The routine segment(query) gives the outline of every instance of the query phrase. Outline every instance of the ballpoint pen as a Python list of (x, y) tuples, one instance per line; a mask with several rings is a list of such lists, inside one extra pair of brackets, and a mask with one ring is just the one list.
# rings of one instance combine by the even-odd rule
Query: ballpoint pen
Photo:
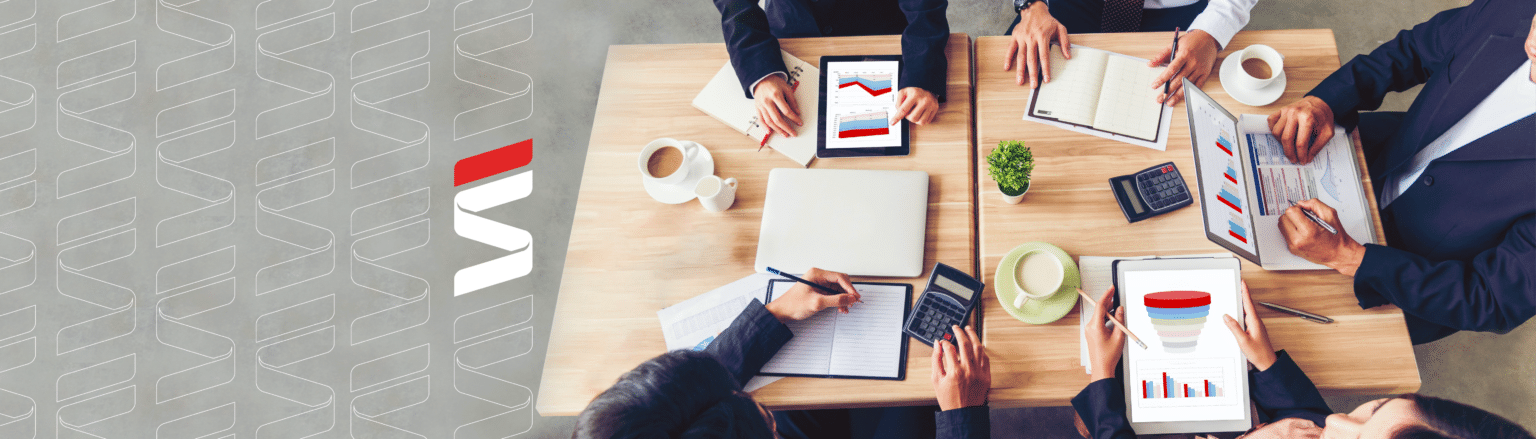
[(1268, 302), (1259, 302), (1259, 304), (1280, 312), (1293, 315), (1313, 322), (1325, 324), (1333, 322), (1333, 319), (1320, 315), (1315, 314)]
[(844, 294), (844, 292), (836, 290), (830, 288), (804, 279), (790, 274), (784, 273), (771, 267), (766, 267), (766, 271), (772, 274), (784, 277), (794, 281), (808, 285), (817, 290), (824, 295), (833, 295)]
[[(1324, 221), (1314, 213), (1305, 208), (1301, 208), (1302, 212), (1311, 220), (1326, 230), (1331, 234), (1336, 234), (1338, 233), (1336, 229)], [(1294, 207), (1299, 207), (1294, 201), (1290, 201), (1290, 205)]]
[[(1172, 48), (1169, 57), (1169, 64), (1171, 65), (1178, 50), (1178, 45), (1180, 34), (1180, 28), (1176, 27), (1174, 33), (1174, 38)], [(1164, 94), (1166, 97), (1169, 93), (1169, 84), (1173, 81), (1164, 82)]]
[(1100, 308), (1094, 300), (1085, 292), (1079, 287), (1077, 291), (1087, 304), (1094, 307), (1096, 312), (1105, 313), (1107, 319), (1123, 332), (1134, 342), (1143, 349), (1148, 349), (1147, 345), (1143, 342), (1120, 321), (1106, 310)]

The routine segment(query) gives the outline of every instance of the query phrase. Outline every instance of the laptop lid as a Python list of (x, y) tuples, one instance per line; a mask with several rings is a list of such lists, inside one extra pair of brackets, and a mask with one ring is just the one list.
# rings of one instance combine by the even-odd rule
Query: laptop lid
[(919, 171), (812, 169), (781, 168), (770, 171), (754, 270), (763, 274), (769, 266), (790, 273), (802, 273), (813, 267), (861, 276), (916, 277), (922, 274), (929, 186), (929, 174)]
[(1195, 160), (1202, 218), (1208, 239), (1242, 257), (1262, 266), (1257, 239), (1248, 203), (1250, 199), (1248, 184), (1251, 180), (1246, 149), (1241, 147), (1238, 126), (1238, 119), (1187, 79), (1183, 79), (1191, 142)]

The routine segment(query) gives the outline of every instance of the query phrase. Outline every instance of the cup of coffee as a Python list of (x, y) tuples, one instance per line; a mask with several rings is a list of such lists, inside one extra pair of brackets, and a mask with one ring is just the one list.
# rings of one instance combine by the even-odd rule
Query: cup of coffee
[(1016, 308), (1021, 308), (1030, 300), (1044, 300), (1054, 295), (1061, 287), (1064, 281), (1064, 267), (1062, 263), (1055, 255), (1043, 250), (1033, 250), (1023, 254), (1015, 265), (1013, 278), (1015, 289), (1018, 293), (1013, 303)]
[(723, 180), (717, 176), (711, 175), (700, 178), (693, 191), (703, 207), (707, 210), (713, 212), (721, 212), (730, 208), (734, 202), (737, 183), (736, 178), (728, 178)]
[(1233, 79), (1238, 87), (1248, 90), (1260, 90), (1275, 82), (1283, 70), (1283, 56), (1269, 45), (1256, 44), (1247, 47), (1228, 58), (1239, 63), (1244, 73)]
[(684, 142), (669, 138), (660, 138), (651, 142), (644, 147), (639, 155), (638, 166), (643, 176), (658, 183), (669, 185), (680, 183), (688, 177), (689, 171), (689, 165), (698, 155), (700, 146), (693, 142)]

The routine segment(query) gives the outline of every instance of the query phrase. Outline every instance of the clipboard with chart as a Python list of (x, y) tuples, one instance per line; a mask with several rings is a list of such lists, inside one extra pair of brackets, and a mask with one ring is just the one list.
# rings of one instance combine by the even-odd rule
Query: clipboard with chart
[[(809, 318), (787, 324), (794, 336), (758, 373), (763, 376), (781, 376), (856, 379), (905, 380), (908, 344), (902, 325), (910, 307), (912, 286), (908, 284), (853, 282), (863, 301), (851, 307), (848, 315), (829, 307)], [(790, 280), (770, 279), (765, 304), (776, 299), (797, 283)]]

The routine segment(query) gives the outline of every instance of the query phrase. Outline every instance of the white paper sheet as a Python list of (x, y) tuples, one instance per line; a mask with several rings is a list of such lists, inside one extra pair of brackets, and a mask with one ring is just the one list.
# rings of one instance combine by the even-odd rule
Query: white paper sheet
[[(810, 318), (788, 324), (795, 335), (762, 369), (762, 373), (774, 373), (804, 375), (895, 378), (905, 366), (901, 361), (902, 343), (907, 342), (901, 328), (905, 317), (908, 289), (901, 285), (881, 285), (854, 283), (863, 301), (852, 305), (848, 314), (843, 314), (834, 308), (826, 309)], [(794, 283), (775, 282), (774, 299)]]
[[(668, 351), (682, 349), (701, 350), (733, 322), (738, 315), (755, 299), (761, 300), (766, 296), (768, 280), (783, 278), (767, 274), (753, 274), (657, 312)], [(744, 390), (751, 392), (783, 377), (755, 376), (747, 383)]]

